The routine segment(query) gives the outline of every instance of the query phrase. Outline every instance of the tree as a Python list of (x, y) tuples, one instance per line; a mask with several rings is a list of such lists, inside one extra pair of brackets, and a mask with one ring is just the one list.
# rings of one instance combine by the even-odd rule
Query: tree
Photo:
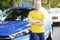
[(50, 5), (53, 9), (53, 7), (58, 7), (57, 3), (58, 5), (60, 1), (60, 0), (49, 0), (50, 4)]
[(51, 8), (60, 7), (60, 0), (42, 0), (42, 1), (43, 7), (44, 5), (47, 9)]
[(16, 0), (11, 0), (11, 7), (17, 6), (16, 5)]
[(7, 8), (11, 6), (10, 3), (11, 0), (0, 0), (0, 9), (5, 10), (3, 9)]
[(15, 4), (19, 2), (19, 0), (0, 0), (0, 9), (4, 10), (4, 9), (15, 6), (17, 5)]

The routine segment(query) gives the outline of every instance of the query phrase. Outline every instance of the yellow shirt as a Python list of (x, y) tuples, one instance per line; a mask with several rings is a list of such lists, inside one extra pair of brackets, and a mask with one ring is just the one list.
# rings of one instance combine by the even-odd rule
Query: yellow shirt
[[(41, 20), (45, 18), (44, 13), (42, 12), (37, 12), (33, 10), (33, 11), (30, 12), (28, 16), (29, 17), (30, 17), (35, 20)], [(44, 32), (44, 25), (38, 26), (40, 25), (32, 24), (31, 23), (31, 27), (30, 30), (34, 33), (40, 33)]]

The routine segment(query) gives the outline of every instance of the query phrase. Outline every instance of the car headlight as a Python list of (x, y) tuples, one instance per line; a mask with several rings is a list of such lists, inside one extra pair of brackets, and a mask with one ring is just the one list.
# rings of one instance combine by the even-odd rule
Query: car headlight
[(15, 38), (16, 37), (24, 35), (29, 33), (29, 29), (31, 28), (28, 28), (26, 29), (13, 34), (9, 35), (11, 39)]

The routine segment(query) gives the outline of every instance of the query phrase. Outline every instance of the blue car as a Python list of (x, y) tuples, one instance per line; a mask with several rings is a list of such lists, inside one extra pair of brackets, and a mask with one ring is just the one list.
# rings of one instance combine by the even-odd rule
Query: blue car
[[(30, 24), (28, 22), (28, 17), (27, 17), (29, 12), (32, 10), (34, 10), (34, 7), (29, 7), (31, 6), (27, 7), (21, 6), (23, 7), (15, 7), (9, 8), (4, 11), (3, 12), (2, 14), (4, 15), (1, 15), (1, 17), (0, 21), (1, 19), (0, 24), (0, 40), (30, 40), (30, 29), (29, 31), (30, 27)], [(48, 40), (52, 40), (51, 35), (51, 21), (48, 17), (45, 21), (45, 26), (44, 24), (45, 28), (45, 34), (44, 32), (45, 36), (45, 39)]]

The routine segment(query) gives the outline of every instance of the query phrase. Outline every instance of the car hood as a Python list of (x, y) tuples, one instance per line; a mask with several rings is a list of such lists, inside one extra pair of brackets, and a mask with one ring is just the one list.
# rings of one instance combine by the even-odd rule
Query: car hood
[(25, 29), (29, 27), (28, 25), (27, 27), (28, 23), (29, 22), (23, 21), (25, 22), (19, 21), (3, 21), (5, 22), (0, 22), (0, 36), (7, 36), (17, 32)]

